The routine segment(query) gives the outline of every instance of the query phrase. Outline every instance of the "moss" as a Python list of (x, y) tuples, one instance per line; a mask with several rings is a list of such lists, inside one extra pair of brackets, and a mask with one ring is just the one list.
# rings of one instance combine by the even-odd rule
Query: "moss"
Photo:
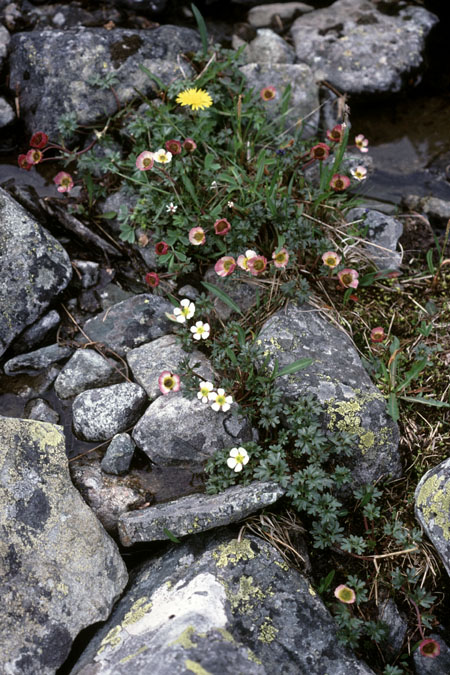
[(247, 539), (243, 539), (240, 541), (235, 539), (226, 544), (221, 545), (212, 553), (213, 557), (216, 561), (216, 567), (227, 567), (229, 563), (235, 564), (241, 560), (249, 560), (254, 558), (255, 554), (251, 547), (251, 542)]
[[(450, 541), (450, 482), (443, 476), (433, 475), (425, 481), (419, 492), (417, 499), (417, 505), (421, 510), (427, 525), (432, 521), (442, 529), (442, 535), (446, 541)], [(446, 482), (442, 486), (442, 481)]]
[(189, 659), (188, 659), (186, 660), (185, 661), (185, 667), (190, 671), (196, 674), (197, 675), (212, 675), (210, 672), (203, 668), (200, 664)]
[(195, 630), (193, 626), (189, 626), (179, 635), (180, 636), (168, 645), (171, 646), (179, 645), (185, 649), (188, 649), (197, 647), (197, 643), (193, 642), (191, 638), (195, 635)]
[(136, 601), (125, 615), (123, 620), (121, 624), (123, 628), (124, 627), (135, 623), (144, 617), (152, 607), (152, 602), (146, 602), (148, 598), (145, 595)]
[(258, 640), (270, 644), (274, 640), (279, 630), (273, 626), (270, 617), (266, 617), (266, 621), (262, 624), (260, 628), (260, 632), (258, 636)]
[(253, 611), (255, 601), (260, 602), (267, 596), (260, 588), (253, 584), (253, 577), (248, 577), (242, 576), (239, 581), (239, 588), (238, 592), (234, 594), (228, 589), (226, 589), (226, 594), (231, 606), (232, 613), (238, 612), (241, 614), (247, 614)]

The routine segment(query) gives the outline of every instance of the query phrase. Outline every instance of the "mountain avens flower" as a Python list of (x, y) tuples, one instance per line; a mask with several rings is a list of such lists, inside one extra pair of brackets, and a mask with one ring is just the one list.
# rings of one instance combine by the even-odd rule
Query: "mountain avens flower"
[(206, 239), (204, 230), (200, 227), (195, 227), (190, 230), (188, 235), (189, 241), (192, 245), (198, 246), (204, 244)]
[(136, 159), (136, 167), (142, 171), (146, 171), (152, 168), (154, 164), (154, 160), (153, 153), (149, 151), (144, 151), (140, 153)]
[(211, 106), (213, 101), (210, 95), (204, 89), (190, 88), (178, 94), (176, 102), (183, 106), (189, 106), (193, 110), (202, 110)]
[(228, 467), (232, 469), (236, 472), (240, 472), (245, 464), (247, 464), (249, 460), (249, 456), (246, 450), (242, 446), (237, 448), (233, 448), (230, 450), (229, 457), (227, 460)]
[(216, 392), (211, 392), (208, 397), (210, 401), (213, 401), (211, 408), (215, 411), (221, 411), (225, 412), (229, 410), (233, 401), (231, 394), (227, 396), (223, 388), (218, 388)]
[(199, 392), (197, 393), (197, 397), (204, 403), (208, 403), (209, 401), (209, 395), (212, 391), (214, 387), (213, 383), (212, 383), (208, 381), (201, 381), (199, 387)]
[(218, 260), (215, 264), (214, 268), (216, 273), (221, 277), (225, 277), (231, 274), (234, 270), (236, 266), (236, 262), (234, 258), (230, 256), (224, 256)]
[(333, 251), (326, 251), (322, 256), (322, 260), (324, 264), (325, 265), (332, 269), (336, 267), (340, 263), (341, 259), (341, 256), (337, 253)]
[(272, 256), (273, 262), (275, 267), (280, 268), (284, 268), (287, 266), (289, 259), (289, 254), (286, 248), (282, 248), (277, 251), (272, 252)]
[(363, 166), (358, 166), (354, 169), (351, 169), (350, 172), (353, 177), (354, 178), (359, 181), (362, 181), (366, 179), (367, 175), (367, 169)]
[(155, 162), (164, 164), (166, 163), (170, 163), (172, 159), (172, 153), (165, 150), (161, 148), (155, 153), (153, 153), (153, 157)]
[(193, 339), (197, 340), (206, 339), (209, 337), (210, 331), (210, 325), (201, 321), (197, 321), (195, 325), (190, 327), (190, 330), (193, 335)]
[(174, 315), (178, 323), (183, 323), (187, 320), (191, 319), (194, 315), (195, 311), (195, 304), (186, 298), (180, 301), (180, 307), (174, 308)]
[(369, 142), (367, 138), (365, 138), (363, 134), (360, 134), (355, 137), (355, 144), (358, 149), (363, 153), (367, 153), (368, 152), (368, 148)]
[(172, 391), (177, 392), (180, 388), (180, 378), (178, 375), (174, 374), (169, 371), (163, 371), (160, 375), (158, 379), (158, 385), (161, 392), (164, 396)]

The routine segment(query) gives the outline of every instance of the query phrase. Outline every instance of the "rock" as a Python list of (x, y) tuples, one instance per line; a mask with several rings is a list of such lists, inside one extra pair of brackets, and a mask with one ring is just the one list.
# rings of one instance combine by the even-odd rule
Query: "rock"
[(62, 428), (39, 422), (0, 417), (0, 520), (2, 531), (2, 564), (0, 578), (2, 602), (0, 612), (0, 649), (2, 656), (2, 668), (5, 673), (38, 673), (42, 675), (53, 675), (67, 657), (73, 640), (83, 628), (107, 618), (127, 581), (126, 569), (114, 542), (106, 533), (71, 483)]
[(11, 41), (10, 70), (10, 87), (14, 91), (19, 87), (21, 98), (21, 114), (30, 133), (40, 129), (56, 140), (58, 136), (58, 121), (62, 114), (76, 112), (78, 125), (91, 125), (117, 112), (117, 103), (111, 88), (99, 86), (106, 77), (114, 83), (114, 90), (121, 104), (125, 104), (135, 97), (137, 90), (151, 97), (156, 84), (138, 67), (143, 66), (167, 84), (171, 83), (177, 78), (183, 79), (191, 74), (190, 66), (184, 61), (182, 71), (176, 60), (181, 52), (196, 51), (201, 45), (197, 32), (187, 28), (166, 25), (150, 30), (138, 30), (116, 29), (112, 31), (102, 28), (34, 31), (15, 34)]
[[(150, 294), (139, 294), (131, 297), (110, 307), (105, 311), (90, 319), (83, 325), (83, 330), (92, 342), (99, 342), (106, 345), (120, 356), (124, 356), (128, 351), (173, 331), (174, 324), (165, 316), (165, 312), (172, 313), (173, 307), (168, 301), (158, 296)], [(80, 341), (86, 339), (82, 337)]]
[(135, 448), (134, 442), (127, 432), (115, 435), (109, 445), (105, 455), (101, 462), (101, 469), (105, 472), (110, 474), (119, 475), (127, 473), (129, 469), (133, 456)]
[(10, 43), (10, 35), (8, 31), (4, 26), (0, 24), (0, 68), (3, 68), (4, 63), (5, 63), (8, 52), (8, 48)]
[(72, 261), (81, 277), (80, 279), (81, 287), (84, 289), (86, 289), (96, 285), (99, 279), (99, 272), (100, 268), (100, 264), (92, 261), (78, 260), (74, 260)]
[(415, 512), (418, 520), (437, 551), (449, 575), (450, 575), (450, 513), (449, 509), (450, 497), (450, 458), (428, 471), (421, 479), (415, 491)]
[[(248, 277), (243, 277), (233, 276), (225, 278), (220, 278), (212, 267), (205, 273), (205, 281), (211, 283), (227, 294), (238, 306), (245, 314), (256, 302), (258, 295), (258, 288), (253, 285)], [(213, 302), (215, 311), (222, 320), (226, 320), (233, 314), (233, 310), (212, 292), (208, 292), (208, 297)]]
[(401, 462), (398, 449), (399, 433), (396, 423), (388, 416), (384, 397), (371, 381), (369, 376), (363, 367), (353, 343), (347, 335), (326, 320), (324, 313), (307, 305), (298, 306), (292, 303), (287, 309), (278, 310), (262, 327), (259, 338), (270, 356), (268, 367), (273, 368), (276, 359), (280, 368), (307, 356), (314, 360), (311, 365), (295, 374), (287, 375), (277, 378), (277, 386), (281, 388), (286, 402), (293, 402), (304, 395), (315, 395), (324, 412), (324, 422), (329, 430), (338, 430), (357, 435), (357, 439), (350, 465), (352, 469), (353, 487), (374, 482), (384, 475), (401, 476)]
[(52, 333), (56, 333), (57, 328), (61, 320), (59, 313), (55, 310), (51, 310), (27, 328), (21, 334), (14, 342), (12, 346), (12, 351), (16, 354), (22, 353), (30, 350), (46, 340)]
[(272, 25), (274, 21), (277, 21), (277, 16), (281, 20), (282, 24), (289, 22), (301, 15), (314, 10), (314, 7), (301, 2), (281, 2), (271, 4), (255, 6), (250, 9), (248, 13), (247, 19), (250, 24), (256, 28), (266, 27)]
[(64, 399), (74, 396), (88, 389), (96, 388), (121, 382), (125, 379), (121, 373), (124, 370), (123, 365), (117, 362), (103, 356), (93, 349), (78, 349), (68, 362), (65, 365), (59, 374), (55, 382), (55, 390), (59, 398)]
[(155, 400), (148, 408), (146, 412), (135, 426), (132, 436), (137, 445), (155, 464), (163, 466), (179, 466), (184, 464), (200, 469), (203, 462), (213, 455), (216, 450), (237, 445), (246, 441), (253, 440), (251, 428), (245, 419), (234, 418), (231, 413), (214, 412), (208, 404), (203, 403), (196, 398), (192, 400), (183, 397), (181, 393), (170, 393)]
[(414, 195), (409, 195), (404, 198), (403, 202), (406, 207), (411, 210), (417, 211), (424, 215), (437, 227), (445, 227), (445, 226), (450, 218), (450, 201), (448, 201), (431, 196), (422, 198)]
[(248, 88), (253, 89), (255, 98), (259, 98), (259, 93), (264, 87), (273, 86), (276, 90), (276, 95), (274, 99), (264, 103), (268, 118), (273, 120), (279, 119), (282, 94), (289, 84), (292, 88), (289, 109), (283, 122), (279, 122), (286, 128), (296, 125), (299, 121), (304, 121), (302, 138), (309, 138), (316, 135), (318, 131), (319, 113), (319, 95), (315, 77), (310, 67), (304, 63), (296, 64), (273, 63), (269, 64), (250, 63), (239, 68), (247, 81)]
[(4, 365), (4, 372), (8, 375), (23, 373), (30, 374), (36, 374), (51, 365), (68, 358), (74, 352), (73, 348), (57, 344), (53, 344), (28, 353), (19, 355), (8, 360)]
[(124, 290), (119, 286), (113, 283), (109, 283), (109, 284), (100, 290), (96, 292), (103, 310), (106, 310), (114, 305), (119, 303), (126, 299), (133, 297), (133, 294), (129, 292)]
[(117, 535), (117, 524), (120, 516), (130, 510), (138, 508), (148, 502), (146, 492), (131, 475), (122, 477), (104, 473), (101, 469), (99, 462), (88, 462), (80, 464), (72, 464), (71, 469), (72, 480), (86, 502), (106, 530), (112, 534)]
[(6, 101), (4, 97), (0, 97), (0, 128), (4, 128), (10, 124), (15, 120), (16, 116), (14, 111), (11, 105)]
[(430, 658), (422, 655), (419, 649), (417, 649), (413, 652), (414, 668), (415, 675), (447, 675), (450, 671), (450, 649), (448, 645), (438, 633), (431, 633), (428, 637), (438, 642), (440, 649), (440, 653), (437, 657)]
[(59, 415), (44, 399), (40, 398), (29, 400), (25, 407), (25, 418), (55, 424), (59, 423)]
[(328, 81), (340, 91), (351, 95), (386, 94), (399, 92), (405, 84), (415, 77), (417, 82), (417, 73), (423, 65), (425, 41), (432, 28), (438, 21), (436, 16), (423, 8), (410, 5), (401, 9), (395, 14), (379, 12), (369, 0), (338, 0), (330, 6), (304, 15), (295, 20), (291, 29), (298, 61), (308, 64), (315, 73), (315, 78)]
[(304, 577), (288, 566), (278, 552), (269, 544), (255, 537), (244, 537), (240, 542), (226, 533), (195, 537), (144, 564), (127, 593), (118, 604), (113, 615), (92, 639), (72, 671), (72, 675), (87, 675), (94, 672), (98, 675), (120, 674), (133, 671), (133, 675), (152, 673), (160, 675), (184, 675), (189, 672), (217, 675), (232, 673), (245, 673), (249, 675), (308, 673), (312, 675), (369, 675), (372, 671), (338, 643), (334, 622), (324, 605)]
[(118, 5), (134, 11), (152, 15), (157, 14), (161, 12), (166, 8), (167, 0), (118, 0)]
[(270, 29), (258, 29), (256, 38), (251, 41), (244, 49), (243, 53), (247, 63), (265, 63), (269, 64), (278, 63), (293, 64), (295, 60), (295, 53), (292, 47), (290, 47), (286, 41)]
[(256, 482), (247, 486), (234, 486), (216, 495), (194, 494), (167, 503), (154, 505), (148, 508), (123, 514), (120, 518), (118, 527), (121, 544), (128, 547), (135, 543), (170, 539), (168, 532), (177, 537), (198, 533), (240, 521), (257, 511), (276, 502), (285, 492), (278, 483), (264, 483)]
[(80, 394), (75, 398), (72, 409), (74, 430), (77, 437), (89, 441), (103, 441), (112, 438), (115, 434), (123, 432), (134, 424), (142, 414), (148, 402), (145, 392), (139, 385), (131, 382), (127, 382), (106, 387), (88, 390)]
[(401, 222), (393, 217), (376, 210), (361, 208), (354, 208), (349, 211), (346, 216), (347, 222), (363, 219), (363, 223), (359, 223), (358, 227), (362, 228), (367, 227), (367, 234), (363, 237), (369, 241), (377, 246), (366, 245), (366, 252), (372, 261), (379, 270), (397, 270), (401, 264), (402, 260), (402, 254), (396, 251), (398, 241), (403, 232), (403, 227)]
[(65, 289), (70, 280), (72, 272), (69, 257), (58, 241), (36, 222), (7, 192), (0, 188), (0, 305), (2, 309), (0, 316), (0, 357), (15, 337), (42, 315), (49, 305), (61, 291)]
[(408, 626), (407, 622), (400, 613), (395, 603), (391, 598), (388, 598), (380, 603), (378, 619), (386, 624), (389, 630), (383, 648), (391, 658), (399, 655), (402, 649)]
[(194, 304), (199, 295), (199, 291), (195, 288), (192, 286), (188, 284), (187, 284), (178, 289), (178, 296), (181, 298), (187, 298), (194, 302)]
[(211, 381), (214, 377), (209, 360), (198, 349), (189, 354), (185, 352), (174, 335), (166, 335), (135, 349), (127, 353), (127, 360), (133, 374), (134, 379), (144, 388), (149, 398), (153, 400), (162, 395), (158, 383), (159, 374), (166, 370), (177, 374), (178, 365), (183, 359), (188, 358), (191, 367), (198, 363), (194, 370), (205, 380)]

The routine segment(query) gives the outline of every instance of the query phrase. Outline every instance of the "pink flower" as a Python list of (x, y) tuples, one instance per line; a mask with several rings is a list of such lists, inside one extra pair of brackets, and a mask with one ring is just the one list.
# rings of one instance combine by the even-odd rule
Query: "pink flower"
[(40, 131), (33, 134), (30, 141), (30, 145), (32, 148), (43, 149), (46, 145), (48, 141), (48, 136), (43, 132)]
[(440, 646), (438, 642), (432, 638), (428, 638), (421, 641), (419, 645), (420, 652), (423, 656), (431, 658), (437, 657), (440, 653)]
[(342, 270), (338, 274), (338, 278), (341, 285), (345, 288), (357, 288), (359, 283), (358, 278), (359, 274), (356, 270), (347, 268)]
[(217, 261), (214, 268), (216, 272), (219, 276), (224, 277), (228, 276), (234, 271), (236, 266), (236, 262), (234, 258), (230, 256), (224, 256)]
[(330, 188), (337, 192), (344, 191), (350, 184), (350, 179), (346, 176), (338, 174), (334, 174), (330, 181)]
[(27, 161), (27, 155), (21, 153), (18, 157), (18, 163), (19, 167), (24, 169), (28, 171), (32, 168), (33, 165)]
[(188, 152), (192, 153), (197, 147), (197, 145), (194, 140), (190, 138), (186, 138), (183, 143), (183, 148)]
[(26, 156), (26, 160), (29, 164), (33, 165), (41, 162), (43, 155), (41, 151), (37, 149), (31, 149), (27, 152)]
[(384, 331), (383, 327), (379, 326), (372, 329), (370, 334), (370, 338), (372, 342), (377, 343), (383, 342), (386, 336), (384, 332)]
[(274, 251), (272, 254), (272, 258), (274, 262), (275, 267), (280, 268), (284, 268), (287, 266), (289, 258), (289, 254), (286, 248), (282, 248), (278, 251)]
[(333, 251), (326, 251), (322, 256), (322, 260), (324, 264), (332, 269), (336, 267), (340, 262), (341, 260), (341, 256), (337, 253)]
[(351, 604), (355, 602), (356, 598), (356, 594), (355, 594), (354, 590), (344, 585), (339, 585), (334, 592), (335, 597), (342, 602), (347, 604)]
[(365, 138), (363, 134), (360, 134), (355, 137), (355, 144), (358, 149), (363, 153), (367, 153), (368, 152), (368, 148), (369, 142), (367, 138)]
[(328, 158), (330, 152), (330, 148), (327, 144), (323, 143), (319, 143), (311, 148), (310, 154), (312, 158), (322, 161)]
[(160, 375), (158, 379), (158, 384), (160, 391), (164, 396), (172, 391), (179, 391), (180, 387), (180, 378), (178, 375), (174, 374), (169, 371), (163, 371)]
[(231, 224), (226, 219), (222, 218), (223, 219), (218, 219), (214, 224), (214, 229), (216, 234), (222, 236), (223, 236), (228, 232), (229, 232), (231, 228)]
[(154, 164), (154, 160), (153, 153), (149, 151), (144, 151), (140, 153), (136, 159), (136, 167), (142, 171), (146, 171), (152, 168)]
[(55, 176), (53, 180), (57, 187), (58, 192), (64, 193), (65, 192), (70, 192), (74, 185), (73, 179), (69, 173), (62, 171)]
[(252, 250), (247, 250), (245, 254), (246, 255), (239, 255), (237, 259), (237, 264), (240, 268), (245, 270), (248, 271), (248, 261), (253, 257), (257, 256), (256, 252)]
[(193, 227), (190, 231), (188, 236), (190, 243), (197, 246), (205, 243), (206, 239), (204, 230), (200, 227)]
[(177, 140), (172, 139), (165, 142), (165, 147), (167, 151), (171, 152), (172, 155), (176, 155), (181, 153), (182, 151), (182, 147), (181, 142)]
[(164, 241), (160, 241), (155, 244), (155, 253), (158, 255), (165, 255), (169, 249), (169, 245), (165, 242)]
[(331, 130), (327, 130), (326, 135), (329, 140), (336, 143), (341, 141), (342, 139), (344, 128), (342, 124), (339, 124), (335, 126)]
[(272, 86), (268, 86), (263, 88), (260, 92), (260, 96), (262, 100), (266, 102), (275, 99), (276, 95), (276, 89)]
[(145, 281), (150, 287), (155, 288), (159, 285), (160, 281), (160, 279), (157, 273), (155, 272), (148, 272), (145, 277)]
[(266, 269), (268, 260), (263, 256), (259, 255), (260, 256), (255, 256), (250, 258), (247, 263), (248, 270), (253, 276), (257, 276), (261, 274)]

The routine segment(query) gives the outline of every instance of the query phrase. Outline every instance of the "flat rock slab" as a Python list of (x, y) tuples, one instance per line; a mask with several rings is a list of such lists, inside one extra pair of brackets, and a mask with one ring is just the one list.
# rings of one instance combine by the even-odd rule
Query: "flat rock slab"
[(73, 348), (57, 344), (53, 344), (28, 353), (17, 356), (7, 361), (4, 365), (4, 372), (8, 375), (23, 374), (23, 373), (32, 375), (37, 374), (42, 370), (52, 365), (69, 358), (73, 352)]
[(394, 270), (398, 269), (402, 261), (402, 254), (396, 250), (398, 242), (403, 232), (403, 225), (398, 219), (376, 210), (364, 208), (353, 208), (346, 215), (347, 222), (351, 222), (357, 220), (362, 219), (363, 222), (358, 224), (358, 227), (367, 227), (367, 233), (364, 238), (376, 245), (366, 245), (366, 252), (375, 265), (380, 270)]
[(328, 81), (343, 93), (362, 95), (399, 92), (407, 81), (414, 77), (423, 64), (425, 41), (431, 29), (438, 21), (438, 17), (421, 7), (408, 6), (391, 15), (385, 14), (375, 8), (373, 3), (366, 0), (338, 0), (329, 7), (306, 14), (297, 19), (290, 28), (298, 61), (308, 64), (316, 74), (316, 78)]
[(259, 335), (270, 358), (269, 367), (273, 368), (276, 359), (281, 368), (305, 357), (314, 359), (313, 364), (296, 373), (277, 378), (276, 383), (282, 390), (286, 400), (292, 402), (305, 395), (315, 395), (325, 412), (324, 418), (328, 429), (355, 434), (357, 438), (351, 464), (354, 485), (374, 482), (383, 475), (398, 477), (401, 473), (401, 463), (398, 448), (399, 432), (396, 423), (388, 416), (384, 397), (371, 381), (360, 360), (357, 351), (349, 337), (326, 319), (324, 313), (307, 305), (298, 306), (290, 303), (287, 308), (276, 312), (263, 326)]
[(416, 516), (440, 556), (449, 576), (450, 574), (450, 458), (430, 470), (422, 477), (415, 491), (415, 510)]
[(143, 413), (148, 402), (145, 392), (138, 384), (126, 382), (107, 387), (88, 390), (78, 395), (74, 400), (72, 410), (74, 431), (78, 437), (88, 441), (103, 441), (112, 438), (115, 434), (123, 432), (135, 423)]
[(0, 611), (0, 649), (3, 672), (20, 675), (24, 673), (54, 674), (67, 657), (73, 640), (83, 628), (106, 619), (127, 581), (127, 572), (116, 545), (106, 533), (72, 484), (69, 473), (62, 428), (46, 423), (0, 417), (0, 522), (2, 533), (2, 565), (0, 569), (0, 588), (2, 600)]
[[(174, 323), (165, 317), (165, 312), (173, 313), (173, 306), (161, 297), (150, 294), (139, 294), (115, 304), (86, 322), (83, 327), (83, 331), (87, 334), (91, 341), (102, 343), (121, 356), (125, 355), (128, 351), (173, 331)], [(85, 342), (86, 338), (82, 336), (78, 341)]]
[(93, 349), (78, 349), (75, 353), (62, 369), (55, 382), (55, 390), (60, 399), (65, 399), (89, 389), (119, 383), (124, 379), (121, 373), (119, 363), (103, 356)]
[(280, 554), (269, 544), (253, 536), (238, 541), (227, 533), (208, 536), (200, 535), (146, 563), (108, 621), (94, 637), (72, 670), (72, 675), (146, 675), (151, 672), (160, 675), (185, 675), (189, 673), (224, 675), (243, 673), (250, 675), (298, 675), (305, 672), (314, 675), (373, 675), (369, 668), (339, 644), (333, 619), (305, 578), (287, 566)]
[(167, 503), (155, 505), (148, 508), (123, 514), (119, 521), (119, 534), (122, 545), (129, 546), (138, 542), (164, 540), (170, 539), (168, 532), (177, 537), (198, 533), (236, 522), (265, 507), (274, 503), (284, 495), (285, 491), (275, 482), (256, 482), (246, 486), (234, 486), (216, 495), (194, 494)]
[(13, 339), (40, 316), (59, 293), (65, 289), (71, 278), (72, 270), (69, 257), (59, 242), (42, 227), (4, 190), (0, 189), (0, 357)]
[(103, 28), (80, 28), (61, 31), (55, 30), (33, 31), (15, 34), (11, 40), (10, 69), (10, 88), (20, 91), (21, 113), (30, 133), (40, 129), (56, 141), (58, 132), (58, 121), (62, 114), (75, 112), (79, 125), (90, 125), (117, 112), (117, 103), (111, 88), (98, 86), (107, 78), (112, 78), (115, 92), (121, 104), (125, 104), (136, 96), (136, 90), (152, 97), (156, 84), (140, 68), (141, 64), (166, 84), (189, 76), (192, 72), (187, 62), (178, 63), (177, 58), (182, 52), (195, 51), (201, 46), (199, 35), (191, 29), (173, 26), (162, 26), (151, 30), (131, 30), (115, 28), (114, 32)]
[(217, 450), (238, 445), (243, 442), (253, 440), (251, 427), (245, 419), (235, 417), (230, 413), (214, 412), (208, 404), (203, 403), (197, 399), (189, 400), (179, 392), (158, 397), (148, 408), (133, 430), (132, 436), (137, 446), (158, 466), (176, 466), (189, 465), (194, 470), (202, 468), (202, 464)]

